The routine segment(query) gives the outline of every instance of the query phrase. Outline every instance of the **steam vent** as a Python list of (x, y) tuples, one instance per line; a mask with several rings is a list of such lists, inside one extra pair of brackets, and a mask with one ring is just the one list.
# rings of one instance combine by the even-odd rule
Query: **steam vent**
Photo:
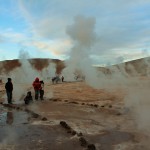
[[(83, 70), (74, 70), (73, 74), (70, 73), (67, 65), (64, 61), (52, 59), (40, 59), (21, 59), (2, 61), (0, 63), (0, 117), (0, 150), (23, 150), (32, 149), (41, 150), (39, 149), (48, 150), (50, 149), (55, 150), (115, 150), (121, 149), (126, 150), (149, 150), (149, 123), (148, 119), (149, 107), (149, 64), (149, 58), (138, 59), (136, 60), (107, 67), (98, 67), (92, 66), (92, 72), (86, 72), (86, 75)], [(44, 82), (43, 88), (44, 92), (43, 99), (39, 96), (36, 100), (35, 91), (33, 84), (36, 78)], [(5, 85), (8, 79), (6, 78), (10, 78), (13, 85), (12, 98), (12, 104), (8, 103)], [(29, 90), (31, 93), (32, 99), (27, 104), (26, 102)], [(62, 76), (64, 77), (62, 81)]]

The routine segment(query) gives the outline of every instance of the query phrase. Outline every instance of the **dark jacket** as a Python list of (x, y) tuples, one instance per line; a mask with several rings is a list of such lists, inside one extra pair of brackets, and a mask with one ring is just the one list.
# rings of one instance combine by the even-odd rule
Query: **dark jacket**
[(5, 87), (6, 91), (11, 92), (13, 91), (13, 85), (11, 81), (8, 81), (5, 85)]
[(29, 104), (32, 100), (33, 102), (33, 100), (30, 90), (28, 93), (27, 91), (27, 96), (24, 98), (25, 104)]

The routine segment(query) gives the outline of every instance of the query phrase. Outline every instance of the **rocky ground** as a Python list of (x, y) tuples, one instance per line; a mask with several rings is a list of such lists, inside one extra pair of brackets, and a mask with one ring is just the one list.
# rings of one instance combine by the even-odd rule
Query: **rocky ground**
[[(26, 150), (30, 149), (35, 150), (92, 150), (96, 149), (99, 150), (149, 150), (144, 141), (146, 141), (148, 137), (137, 129), (137, 125), (132, 117), (130, 110), (125, 107), (124, 102), (124, 97), (126, 93), (120, 89), (114, 89), (113, 91), (109, 91), (102, 89), (94, 89), (83, 82), (66, 82), (62, 83), (56, 84), (45, 83), (45, 96), (43, 101), (38, 100), (27, 106), (24, 105), (23, 96), (17, 100), (14, 94), (14, 105), (7, 105), (5, 96), (4, 84), (1, 84), (0, 89), (0, 103), (1, 101), (0, 110), (0, 149), (3, 150), (7, 149), (14, 150)], [(26, 88), (31, 90), (34, 96), (33, 90), (29, 85), (25, 85)]]

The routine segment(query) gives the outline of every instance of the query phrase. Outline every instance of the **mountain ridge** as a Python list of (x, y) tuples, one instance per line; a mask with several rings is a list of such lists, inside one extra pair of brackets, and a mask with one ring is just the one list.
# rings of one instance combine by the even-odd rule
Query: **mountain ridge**
[[(42, 71), (44, 68), (48, 67), (50, 63), (54, 63), (56, 66), (56, 73), (59, 74), (60, 74), (65, 67), (65, 62), (61, 60), (57, 59), (43, 58), (31, 58), (27, 59), (18, 59), (8, 60), (0, 61), (0, 73), (4, 73), (7, 74), (13, 70), (18, 67), (21, 67), (24, 60), (24, 62), (26, 61), (30, 64), (32, 68), (38, 71)], [(150, 66), (150, 57), (144, 57), (146, 58), (142, 58), (122, 63), (109, 66), (105, 67), (95, 67), (100, 71), (101, 71), (105, 74), (111, 74), (116, 71), (113, 70), (118, 70), (121, 72), (126, 72), (128, 75), (133, 76), (137, 75), (146, 76), (149, 74)]]

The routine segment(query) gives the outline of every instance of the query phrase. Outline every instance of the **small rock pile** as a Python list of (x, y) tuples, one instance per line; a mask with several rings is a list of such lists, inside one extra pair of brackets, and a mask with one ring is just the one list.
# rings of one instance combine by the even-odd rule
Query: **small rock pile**
[(94, 144), (89, 144), (85, 138), (84, 137), (82, 133), (81, 132), (79, 133), (71, 128), (65, 121), (60, 121), (60, 125), (67, 130), (67, 133), (69, 133), (74, 136), (75, 135), (77, 135), (79, 138), (79, 142), (81, 146), (87, 148), (87, 150), (96, 150), (96, 148)]

